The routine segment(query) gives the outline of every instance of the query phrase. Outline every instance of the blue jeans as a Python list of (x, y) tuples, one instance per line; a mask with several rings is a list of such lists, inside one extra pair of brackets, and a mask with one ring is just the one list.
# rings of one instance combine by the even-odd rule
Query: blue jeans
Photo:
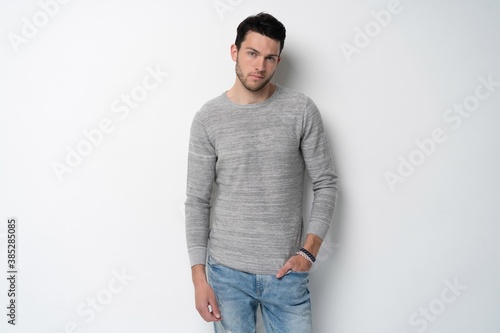
[(256, 313), (259, 303), (261, 307), (263, 322), (267, 333), (312, 333), (310, 294), (308, 288), (308, 272), (290, 272), (279, 280), (273, 275), (261, 275), (242, 272), (216, 263), (209, 257), (207, 267), (208, 280), (215, 293), (221, 314), (222, 320), (214, 324), (216, 333), (255, 333), (256, 327)]

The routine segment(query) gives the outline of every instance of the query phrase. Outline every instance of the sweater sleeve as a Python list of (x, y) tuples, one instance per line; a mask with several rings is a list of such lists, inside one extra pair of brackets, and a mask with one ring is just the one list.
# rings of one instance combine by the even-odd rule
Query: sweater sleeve
[(209, 235), (210, 213), (211, 206), (210, 203), (212, 188), (215, 174), (215, 164), (216, 160), (215, 149), (210, 140), (202, 121), (199, 112), (194, 117), (191, 127), (189, 146), (188, 161), (187, 182), (185, 208), (185, 217), (186, 237), (189, 257), (191, 266), (198, 264), (206, 264), (208, 236)]
[(301, 149), (306, 168), (312, 180), (313, 199), (309, 221), (308, 232), (316, 235), (324, 239), (331, 224), (336, 204), (338, 189), (338, 178), (335, 171), (327, 138), (324, 129), (321, 116), (317, 107), (312, 100), (308, 97), (303, 123), (303, 133), (301, 143)]

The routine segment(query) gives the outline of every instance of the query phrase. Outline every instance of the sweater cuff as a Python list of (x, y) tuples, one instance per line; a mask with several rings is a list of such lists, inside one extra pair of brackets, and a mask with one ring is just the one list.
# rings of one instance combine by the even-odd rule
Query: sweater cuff
[(315, 234), (323, 240), (324, 240), (331, 225), (320, 221), (310, 221), (307, 233)]
[(191, 267), (198, 264), (206, 265), (207, 255), (207, 249), (204, 247), (199, 247), (197, 248), (193, 248), (188, 250), (188, 251)]

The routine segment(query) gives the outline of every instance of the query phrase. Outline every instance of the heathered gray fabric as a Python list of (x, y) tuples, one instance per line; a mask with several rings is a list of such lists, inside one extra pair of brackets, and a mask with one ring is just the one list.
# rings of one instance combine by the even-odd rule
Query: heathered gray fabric
[[(311, 99), (302, 94), (278, 85), (272, 97), (261, 103), (241, 105), (231, 102), (224, 93), (208, 102), (196, 113), (192, 123), (189, 147), (186, 210), (186, 232), (188, 249), (191, 265), (206, 263), (207, 251), (216, 262), (238, 270), (258, 274), (275, 274), (288, 259), (301, 247), (303, 222), (302, 217), (302, 201), (305, 166), (311, 177), (314, 191), (313, 203), (307, 232), (315, 234), (324, 239), (332, 220), (338, 191), (337, 179), (319, 111)], [(210, 206), (212, 188), (214, 180), (218, 186), (217, 200)], [(210, 225), (210, 212), (212, 216), (212, 225)]]

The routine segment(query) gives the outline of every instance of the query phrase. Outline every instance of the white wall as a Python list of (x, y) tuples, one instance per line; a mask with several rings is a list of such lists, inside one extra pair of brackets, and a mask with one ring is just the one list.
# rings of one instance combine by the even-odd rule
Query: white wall
[[(211, 327), (196, 314), (184, 235), (183, 209), (189, 129), (192, 117), (204, 102), (232, 86), (235, 69), (228, 52), (238, 23), (248, 15), (268, 10), (286, 25), (288, 36), (277, 81), (311, 95), (321, 109), (342, 185), (334, 224), (311, 276), (315, 333), (499, 332), (500, 228), (499, 224), (500, 110), (500, 1), (456, 1), (402, 0), (398, 1), (246, 1), (242, 0), (144, 1), (2, 1), (0, 12), (0, 223), (1, 277), (6, 275), (7, 218), (17, 217), (17, 326), (7, 325), (7, 279), (0, 279), (1, 332), (211, 332)], [(127, 107), (121, 96), (132, 92), (141, 100), (133, 107)], [(67, 156), (72, 148), (88, 154), (79, 160)], [(95, 144), (89, 144), (83, 132), (92, 133)], [(367, 28), (372, 37), (363, 37), (358, 30)], [(464, 102), (471, 111), (455, 112)], [(60, 178), (54, 170), (53, 163), (59, 163)], [(391, 187), (386, 178), (389, 171), (394, 182)], [(393, 10), (390, 19), (380, 10)], [(490, 90), (481, 82), (493, 80)], [(383, 26), (370, 13), (378, 13)], [(418, 166), (403, 165), (402, 158)], [(156, 80), (148, 78), (156, 70)]]

